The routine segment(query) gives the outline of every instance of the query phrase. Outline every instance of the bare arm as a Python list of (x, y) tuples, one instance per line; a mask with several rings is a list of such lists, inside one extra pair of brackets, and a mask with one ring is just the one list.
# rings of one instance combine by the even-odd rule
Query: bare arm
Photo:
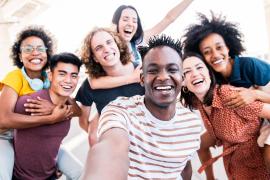
[(182, 1), (169, 11), (163, 19), (153, 27), (150, 29), (145, 31), (144, 36), (144, 42), (148, 42), (149, 38), (152, 36), (159, 34), (165, 29), (181, 15), (185, 10), (193, 1), (194, 0), (184, 0)]
[(113, 128), (104, 133), (101, 137), (100, 141), (88, 152), (88, 156), (86, 161), (85, 170), (82, 180), (87, 180), (91, 179), (100, 180), (108, 179), (113, 180), (126, 180), (127, 178), (129, 166), (128, 150), (129, 144), (128, 136), (127, 132), (122, 129), (118, 128)]
[[(201, 146), (199, 150), (198, 151), (199, 158), (202, 164), (208, 161), (212, 156), (209, 148), (215, 145), (215, 140), (210, 136), (208, 132), (205, 132), (201, 137)], [(214, 176), (212, 164), (205, 169), (205, 171), (207, 179), (208, 180), (213, 180), (215, 179)]]
[(264, 103), (263, 108), (259, 116), (259, 117), (263, 118), (270, 119), (270, 104), (266, 103)]
[[(37, 99), (27, 99), (27, 103), (26, 103), (23, 105), (27, 108), (25, 110), (30, 113), (31, 113), (32, 116), (39, 116), (48, 115), (52, 113), (54, 108), (57, 106), (53, 104), (49, 101), (40, 97), (37, 97)], [(69, 98), (68, 101), (68, 105), (70, 106), (72, 114), (72, 117), (76, 117), (81, 115), (81, 109), (73, 98)]]
[(106, 89), (113, 88), (129, 84), (141, 82), (140, 81), (141, 65), (140, 65), (136, 67), (136, 68), (133, 72), (127, 75), (112, 77), (114, 76), (107, 76), (99, 77), (98, 79), (92, 78), (88, 78), (89, 84), (90, 84), (92, 89)]
[(56, 106), (55, 110), (50, 115), (42, 116), (31, 116), (19, 114), (14, 112), (14, 109), (18, 98), (18, 94), (11, 88), (7, 86), (4, 86), (0, 97), (1, 110), (0, 111), (0, 127), (1, 129), (5, 129), (16, 128), (16, 129), (33, 127), (45, 124), (51, 124), (64, 120), (65, 118), (66, 117), (70, 115), (70, 108), (67, 106)]
[(260, 86), (256, 88), (242, 88), (234, 87), (230, 89), (238, 91), (228, 99), (225, 105), (229, 107), (230, 108), (236, 108), (244, 106), (255, 101), (256, 100), (266, 103), (270, 103), (270, 83), (269, 83), (265, 86)]

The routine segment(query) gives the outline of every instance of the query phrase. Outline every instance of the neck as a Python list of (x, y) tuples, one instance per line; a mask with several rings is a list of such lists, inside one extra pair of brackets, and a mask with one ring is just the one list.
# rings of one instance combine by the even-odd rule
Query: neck
[(227, 80), (230, 76), (232, 72), (233, 64), (234, 61), (232, 61), (234, 60), (230, 58), (226, 68), (224, 72), (221, 72), (222, 76)]
[(68, 98), (68, 97), (61, 96), (56, 93), (50, 88), (49, 90), (49, 94), (52, 101), (54, 105), (64, 105), (66, 102)]
[(110, 67), (103, 67), (105, 72), (106, 72), (108, 76), (121, 76), (129, 74), (134, 70), (134, 68), (131, 62), (126, 64), (127, 65), (123, 65), (120, 61), (120, 63), (114, 66)]
[(32, 79), (36, 78), (41, 79), (42, 79), (42, 74), (41, 76), (42, 71), (30, 71), (25, 69), (25, 71), (28, 77)]
[(152, 104), (145, 100), (145, 105), (149, 112), (151, 112), (152, 115), (158, 119), (163, 121), (167, 121), (171, 120), (174, 116), (176, 111), (176, 103), (172, 103), (172, 104), (166, 107), (157, 106)]

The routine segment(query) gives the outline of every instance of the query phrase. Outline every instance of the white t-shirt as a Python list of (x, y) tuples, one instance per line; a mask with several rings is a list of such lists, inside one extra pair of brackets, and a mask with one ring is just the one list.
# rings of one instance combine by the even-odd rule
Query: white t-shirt
[(169, 121), (163, 121), (156, 118), (148, 111), (144, 104), (144, 96), (137, 95), (129, 98), (125, 97), (121, 97), (112, 102), (104, 108), (101, 114), (98, 130), (98, 137), (111, 128), (123, 128), (128, 134), (130, 143), (129, 152), (130, 165), (128, 175), (128, 179), (149, 179), (153, 178), (172, 179), (182, 179), (181, 174), (182, 171), (195, 152), (200, 148), (200, 135), (202, 131), (202, 123), (200, 118), (194, 113), (178, 104), (177, 107), (175, 116)]

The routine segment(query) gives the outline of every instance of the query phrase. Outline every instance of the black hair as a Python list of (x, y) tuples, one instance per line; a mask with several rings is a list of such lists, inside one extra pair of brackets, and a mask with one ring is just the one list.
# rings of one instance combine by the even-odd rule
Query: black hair
[(53, 37), (51, 33), (40, 26), (28, 26), (20, 32), (17, 36), (17, 38), (13, 44), (11, 48), (11, 52), (10, 57), (13, 61), (13, 64), (19, 68), (23, 68), (23, 64), (20, 59), (21, 49), (20, 50), (22, 42), (27, 38), (33, 36), (40, 38), (44, 43), (44, 44), (47, 49), (46, 51), (47, 55), (47, 63), (44, 67), (43, 69), (46, 69), (48, 66), (49, 61), (53, 53), (55, 48), (54, 46)]
[[(204, 59), (201, 55), (195, 52), (186, 52), (183, 56), (183, 63), (187, 58), (192, 57), (196, 57), (200, 59), (206, 66), (208, 68), (211, 81), (210, 87), (204, 98), (203, 103), (203, 104), (207, 106), (211, 106), (212, 105), (214, 89), (216, 85), (216, 79), (214, 73), (214, 72), (212, 69)], [(189, 91), (188, 91), (187, 87), (183, 86), (182, 86), (181, 90), (180, 101), (184, 106), (189, 108), (191, 110), (195, 109), (197, 106), (198, 100), (195, 94)]]
[(128, 8), (134, 10), (136, 12), (137, 16), (137, 29), (134, 35), (131, 40), (131, 42), (134, 42), (136, 44), (140, 44), (142, 42), (144, 33), (142, 27), (141, 21), (139, 15), (137, 11), (134, 6), (128, 5), (122, 5), (120, 6), (119, 6), (116, 10), (113, 15), (112, 22), (114, 24), (117, 26), (117, 32), (119, 32), (119, 21), (123, 10), (128, 9)]
[(59, 62), (67, 63), (72, 64), (78, 67), (78, 71), (79, 71), (82, 64), (81, 60), (75, 55), (71, 53), (65, 52), (57, 54), (56, 54), (51, 57), (50, 64), (50, 70), (53, 71), (55, 67), (56, 67)]
[(146, 54), (147, 54), (150, 49), (161, 46), (167, 46), (173, 49), (177, 52), (180, 57), (181, 58), (182, 58), (181, 47), (181, 45), (180, 40), (176, 40), (176, 41), (172, 38), (171, 37), (164, 34), (160, 35), (154, 36), (149, 39), (148, 46), (139, 46), (138, 49), (141, 55), (141, 56), (143, 60)]
[(200, 22), (197, 24), (193, 24), (188, 27), (185, 31), (186, 31), (182, 38), (183, 40), (183, 48), (184, 52), (195, 52), (201, 54), (202, 54), (199, 49), (200, 44), (202, 40), (208, 36), (213, 33), (216, 33), (220, 35), (224, 39), (225, 43), (229, 50), (229, 56), (233, 58), (236, 56), (241, 54), (245, 49), (242, 44), (243, 40), (242, 39), (242, 34), (239, 30), (238, 25), (230, 22), (227, 22), (225, 17), (221, 15), (217, 16), (216, 17), (212, 11), (211, 13), (211, 19), (206, 17), (206, 15), (200, 13), (198, 14)]

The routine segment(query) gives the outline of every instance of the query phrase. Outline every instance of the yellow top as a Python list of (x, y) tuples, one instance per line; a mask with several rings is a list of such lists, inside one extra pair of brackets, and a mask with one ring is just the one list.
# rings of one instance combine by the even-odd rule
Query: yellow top
[(8, 73), (4, 79), (0, 82), (0, 90), (2, 90), (3, 86), (6, 85), (10, 87), (15, 90), (19, 97), (20, 96), (28, 94), (35, 92), (30, 86), (28, 82), (24, 76), (23, 75), (21, 71), (21, 69), (17, 69)]

